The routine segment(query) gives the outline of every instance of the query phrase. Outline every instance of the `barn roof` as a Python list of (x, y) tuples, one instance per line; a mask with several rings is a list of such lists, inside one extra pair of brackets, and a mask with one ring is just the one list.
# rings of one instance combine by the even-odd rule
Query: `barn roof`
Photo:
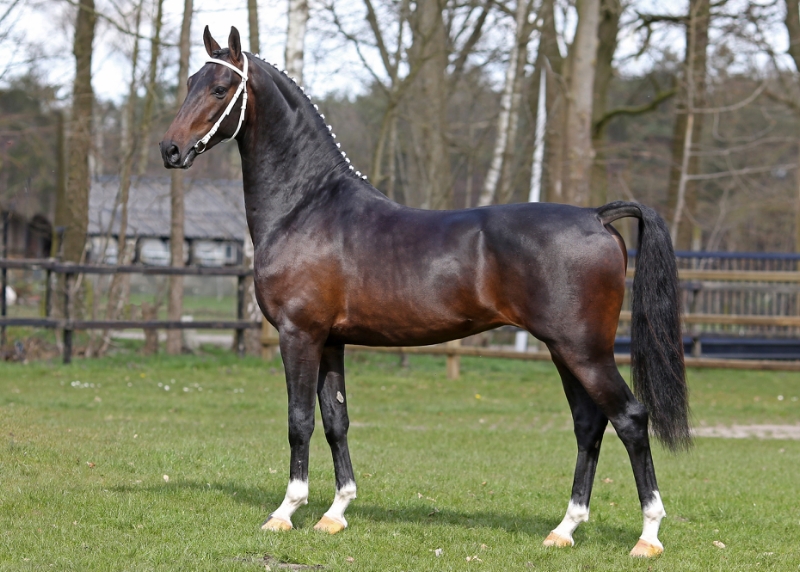
[[(193, 180), (187, 177), (184, 182), (185, 190), (185, 235), (187, 239), (209, 239), (242, 241), (247, 231), (242, 181)], [(170, 178), (141, 177), (133, 179), (129, 194), (127, 237), (149, 237), (170, 238)], [(93, 179), (90, 192), (88, 235), (93, 236), (106, 235), (119, 189), (119, 177), (105, 176)], [(113, 217), (112, 235), (118, 235), (120, 212), (118, 207)]]

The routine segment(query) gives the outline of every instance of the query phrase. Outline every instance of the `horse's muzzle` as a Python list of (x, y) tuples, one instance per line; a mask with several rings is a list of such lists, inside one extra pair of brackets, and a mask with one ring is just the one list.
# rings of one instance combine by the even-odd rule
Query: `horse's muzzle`
[(182, 154), (178, 145), (172, 141), (162, 140), (159, 145), (165, 168), (172, 169), (176, 168), (187, 169), (192, 165), (193, 161), (197, 154), (195, 147), (190, 148), (185, 157)]

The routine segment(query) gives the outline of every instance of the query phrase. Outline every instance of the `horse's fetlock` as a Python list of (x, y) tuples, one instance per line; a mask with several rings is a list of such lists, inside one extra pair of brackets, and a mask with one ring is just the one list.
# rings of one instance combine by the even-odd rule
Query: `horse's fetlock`
[(305, 481), (293, 480), (288, 485), (285, 497), (288, 501), (295, 505), (307, 505), (309, 492), (308, 491), (308, 483)]

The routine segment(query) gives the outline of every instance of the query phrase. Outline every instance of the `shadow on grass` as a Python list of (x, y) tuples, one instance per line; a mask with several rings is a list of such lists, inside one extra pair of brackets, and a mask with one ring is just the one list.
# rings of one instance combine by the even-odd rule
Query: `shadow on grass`
[[(409, 507), (401, 509), (387, 509), (383, 506), (369, 505), (359, 505), (356, 501), (347, 511), (348, 519), (352, 522), (356, 519), (377, 523), (400, 524), (411, 524), (425, 526), (449, 526), (470, 529), (486, 528), (524, 535), (536, 541), (541, 541), (559, 524), (558, 520), (535, 514), (512, 512), (507, 513), (480, 511), (464, 512), (446, 509), (431, 511), (429, 507)], [(582, 525), (576, 533), (577, 541), (581, 541), (582, 532), (590, 528), (594, 531), (593, 536), (605, 543), (623, 548), (633, 546), (638, 538), (638, 531), (602, 523), (594, 523), (590, 522)]]
[[(536, 539), (544, 539), (560, 520), (534, 514), (515, 512), (472, 511), (468, 512), (446, 509), (431, 510), (430, 506), (406, 507), (399, 509), (389, 509), (380, 505), (363, 505), (356, 500), (348, 509), (347, 515), (350, 522), (361, 521), (376, 523), (424, 526), (449, 526), (470, 529), (485, 528), (520, 534)], [(206, 482), (183, 480), (174, 480), (167, 484), (141, 487), (125, 485), (112, 488), (113, 492), (130, 494), (145, 493), (157, 495), (208, 492), (221, 493), (236, 502), (264, 510), (264, 521), (268, 520), (268, 512), (280, 505), (284, 495), (284, 489), (274, 490), (244, 486), (231, 482)], [(634, 545), (638, 537), (638, 530), (591, 521), (582, 525), (577, 531), (578, 543), (585, 532), (592, 529), (592, 535), (597, 541), (624, 548)], [(322, 515), (324, 509), (314, 502), (313, 506), (300, 509), (293, 518), (295, 526), (300, 529), (312, 527)]]

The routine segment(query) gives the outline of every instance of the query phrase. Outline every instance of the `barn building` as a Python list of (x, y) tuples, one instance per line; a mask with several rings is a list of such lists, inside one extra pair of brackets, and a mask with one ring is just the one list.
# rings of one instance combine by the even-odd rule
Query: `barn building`
[[(244, 240), (247, 230), (241, 181), (189, 180), (185, 180), (185, 263), (191, 265), (214, 266), (241, 264)], [(134, 248), (134, 263), (165, 266), (170, 264), (170, 179), (142, 177), (133, 180), (129, 191), (127, 241)], [(111, 176), (95, 178), (90, 192), (87, 260), (96, 263), (117, 263), (120, 211), (118, 203), (119, 179)]]

